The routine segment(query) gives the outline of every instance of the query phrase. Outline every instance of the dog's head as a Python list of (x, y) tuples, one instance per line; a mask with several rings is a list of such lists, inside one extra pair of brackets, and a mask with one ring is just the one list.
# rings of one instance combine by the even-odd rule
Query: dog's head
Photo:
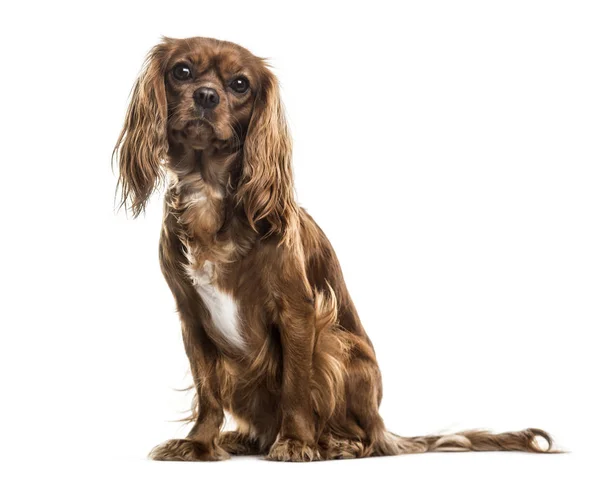
[(168, 118), (167, 129), (170, 140), (199, 150), (217, 147), (223, 148), (239, 143), (246, 131), (257, 95), (265, 83), (265, 68), (263, 62), (245, 49), (234, 44), (221, 42), (210, 39), (195, 38), (187, 41), (170, 41), (158, 47), (154, 55), (162, 56), (161, 63), (165, 86)]
[(143, 210), (162, 175), (161, 163), (176, 163), (179, 153), (186, 150), (242, 153), (242, 171), (235, 195), (241, 200), (252, 227), (261, 219), (267, 219), (275, 232), (283, 227), (293, 192), (291, 173), (291, 144), (279, 96), (277, 81), (264, 61), (237, 44), (197, 37), (188, 39), (165, 39), (151, 50), (141, 73), (134, 87), (124, 126), (115, 149), (119, 164), (122, 204), (130, 206), (135, 217)]

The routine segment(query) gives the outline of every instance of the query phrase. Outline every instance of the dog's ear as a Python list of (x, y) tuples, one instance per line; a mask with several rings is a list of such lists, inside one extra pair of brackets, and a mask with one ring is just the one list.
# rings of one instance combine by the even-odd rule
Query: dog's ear
[(254, 230), (258, 231), (257, 224), (262, 220), (266, 220), (269, 226), (267, 235), (277, 233), (285, 237), (297, 218), (297, 207), (294, 194), (292, 164), (292, 144), (288, 129), (284, 111), (280, 98), (277, 79), (265, 66), (253, 110), (244, 144), (243, 155), (243, 168), (237, 192), (238, 200), (244, 208), (249, 224)]
[(120, 207), (124, 206), (130, 209), (135, 218), (144, 210), (149, 197), (158, 185), (163, 175), (161, 163), (166, 157), (168, 149), (167, 130), (167, 104), (164, 79), (168, 46), (166, 42), (153, 47), (147, 57), (141, 73), (134, 86), (122, 131), (113, 152), (113, 160), (117, 157), (119, 166)]

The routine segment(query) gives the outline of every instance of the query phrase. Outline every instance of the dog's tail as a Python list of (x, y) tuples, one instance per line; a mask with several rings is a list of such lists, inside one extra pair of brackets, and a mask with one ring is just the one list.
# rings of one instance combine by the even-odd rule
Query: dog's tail
[(481, 430), (474, 430), (445, 435), (436, 435), (413, 437), (402, 437), (386, 431), (383, 438), (374, 445), (373, 455), (384, 455), (435, 452), (493, 451), (517, 451), (537, 453), (554, 453), (561, 452), (553, 449), (554, 443), (552, 437), (545, 431), (534, 428), (530, 428), (520, 431), (495, 434)]

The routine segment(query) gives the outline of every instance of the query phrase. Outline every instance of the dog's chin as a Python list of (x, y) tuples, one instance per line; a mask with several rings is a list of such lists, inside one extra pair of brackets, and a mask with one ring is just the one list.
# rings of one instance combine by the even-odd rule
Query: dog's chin
[(183, 127), (172, 131), (175, 140), (185, 146), (197, 150), (205, 150), (210, 148), (214, 148), (218, 149), (223, 147), (228, 144), (228, 139), (224, 139), (210, 122), (203, 119), (188, 121)]
[(186, 124), (178, 133), (180, 142), (194, 149), (206, 149), (212, 146), (216, 139), (216, 135), (214, 127), (208, 122), (204, 120), (194, 120), (186, 123)]

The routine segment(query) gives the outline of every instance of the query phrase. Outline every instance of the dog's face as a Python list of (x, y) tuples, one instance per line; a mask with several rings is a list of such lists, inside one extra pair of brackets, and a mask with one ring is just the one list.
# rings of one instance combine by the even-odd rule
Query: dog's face
[(167, 127), (170, 144), (174, 142), (196, 149), (234, 147), (240, 144), (246, 132), (253, 109), (255, 99), (261, 83), (261, 73), (264, 68), (261, 61), (245, 49), (234, 44), (216, 41), (212, 39), (195, 38), (184, 40), (175, 40), (170, 43), (170, 48), (165, 60), (165, 88), (168, 110), (168, 118)]

